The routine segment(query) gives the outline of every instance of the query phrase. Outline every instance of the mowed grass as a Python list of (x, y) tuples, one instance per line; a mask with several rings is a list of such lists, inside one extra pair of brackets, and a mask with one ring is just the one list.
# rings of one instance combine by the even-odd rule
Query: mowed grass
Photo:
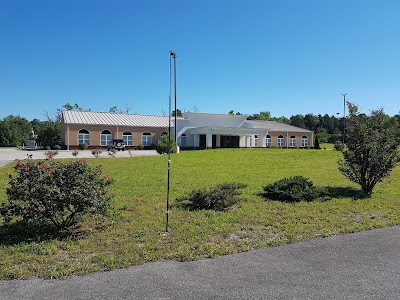
[[(112, 186), (116, 207), (106, 219), (87, 218), (80, 229), (70, 237), (46, 239), (39, 237), (21, 237), (4, 228), (0, 229), (0, 279), (41, 277), (46, 278), (62, 278), (142, 264), (148, 262), (166, 260), (186, 261), (207, 258), (334, 235), (400, 224), (400, 167), (396, 168), (390, 176), (377, 186), (371, 198), (360, 199), (356, 186), (343, 177), (337, 169), (337, 161), (342, 153), (335, 151), (268, 149), (219, 149), (203, 151), (189, 151), (171, 155), (171, 189), (170, 230), (165, 233), (165, 219), (167, 188), (167, 156), (90, 159), (90, 165), (102, 164), (104, 174), (108, 174), (116, 180)], [(176, 207), (174, 199), (196, 188), (205, 188), (225, 182), (240, 182), (248, 185), (243, 191), (242, 200), (227, 212), (204, 211), (186, 211)], [(320, 201), (291, 204), (264, 200), (260, 195), (265, 184), (296, 175), (301, 175), (310, 178), (316, 186), (331, 187), (332, 196)], [(8, 175), (13, 172), (12, 165), (0, 168), (0, 202), (6, 199), (5, 189), (8, 184)]]

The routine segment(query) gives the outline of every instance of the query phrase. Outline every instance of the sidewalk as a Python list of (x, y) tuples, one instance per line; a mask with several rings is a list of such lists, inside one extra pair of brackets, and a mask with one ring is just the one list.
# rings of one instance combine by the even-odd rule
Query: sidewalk
[[(45, 150), (26, 150), (7, 148), (0, 148), (0, 167), (5, 165), (15, 160), (22, 160), (27, 158), (27, 155), (32, 155), (32, 159), (44, 159), (46, 158), (44, 154)], [(149, 156), (160, 155), (154, 150), (132, 150), (130, 151), (126, 150), (124, 151), (116, 151), (115, 157), (143, 156)], [(58, 155), (56, 157), (57, 159), (68, 158), (73, 158), (74, 156), (72, 154), (73, 150), (60, 150)], [(94, 158), (94, 157), (90, 150), (79, 150), (78, 158)], [(103, 150), (99, 157), (104, 158), (109, 158), (113, 156), (109, 155), (107, 150)]]

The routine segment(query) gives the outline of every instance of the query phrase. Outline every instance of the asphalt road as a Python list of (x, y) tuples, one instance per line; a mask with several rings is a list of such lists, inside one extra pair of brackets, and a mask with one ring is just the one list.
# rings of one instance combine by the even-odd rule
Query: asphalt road
[(0, 299), (9, 300), (38, 299), (194, 299), (319, 299), (350, 299), (400, 299), (400, 227), (398, 226), (333, 237), (320, 240), (277, 247), (193, 262), (168, 262), (152, 263), (130, 268), (63, 280), (43, 280), (37, 279), (21, 281), (0, 281)]

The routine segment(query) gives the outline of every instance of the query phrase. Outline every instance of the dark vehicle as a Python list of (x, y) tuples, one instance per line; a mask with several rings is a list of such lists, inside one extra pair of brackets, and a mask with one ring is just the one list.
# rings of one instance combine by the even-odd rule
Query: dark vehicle
[(121, 139), (113, 139), (109, 145), (108, 143), (108, 151), (112, 150), (110, 149), (115, 149), (119, 151), (121, 150), (124, 151), (125, 149), (125, 145), (123, 140)]

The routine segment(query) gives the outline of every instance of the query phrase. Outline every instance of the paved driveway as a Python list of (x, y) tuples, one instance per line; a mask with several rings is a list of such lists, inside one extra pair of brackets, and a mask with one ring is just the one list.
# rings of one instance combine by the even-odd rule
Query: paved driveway
[(193, 262), (168, 262), (152, 263), (130, 268), (63, 280), (41, 280), (37, 279), (22, 281), (0, 281), (0, 299), (5, 300), (42, 299), (192, 299), (292, 299), (300, 300), (343, 299), (400, 299), (400, 228), (398, 226), (289, 245)]
[[(6, 148), (0, 148), (0, 167), (5, 165), (17, 159), (22, 160), (27, 158), (27, 155), (32, 155), (32, 158), (37, 159), (44, 159), (45, 155), (44, 154), (45, 150), (36, 150), (32, 151), (16, 149)], [(125, 150), (126, 151), (117, 151), (115, 157), (141, 156), (149, 156), (160, 155), (154, 150), (133, 150), (129, 151)], [(73, 158), (72, 151), (70, 150), (61, 150), (55, 158)], [(92, 158), (94, 157), (91, 152), (91, 150), (79, 150), (78, 158)], [(105, 157), (109, 158), (111, 157), (105, 149), (100, 155), (100, 157)]]

